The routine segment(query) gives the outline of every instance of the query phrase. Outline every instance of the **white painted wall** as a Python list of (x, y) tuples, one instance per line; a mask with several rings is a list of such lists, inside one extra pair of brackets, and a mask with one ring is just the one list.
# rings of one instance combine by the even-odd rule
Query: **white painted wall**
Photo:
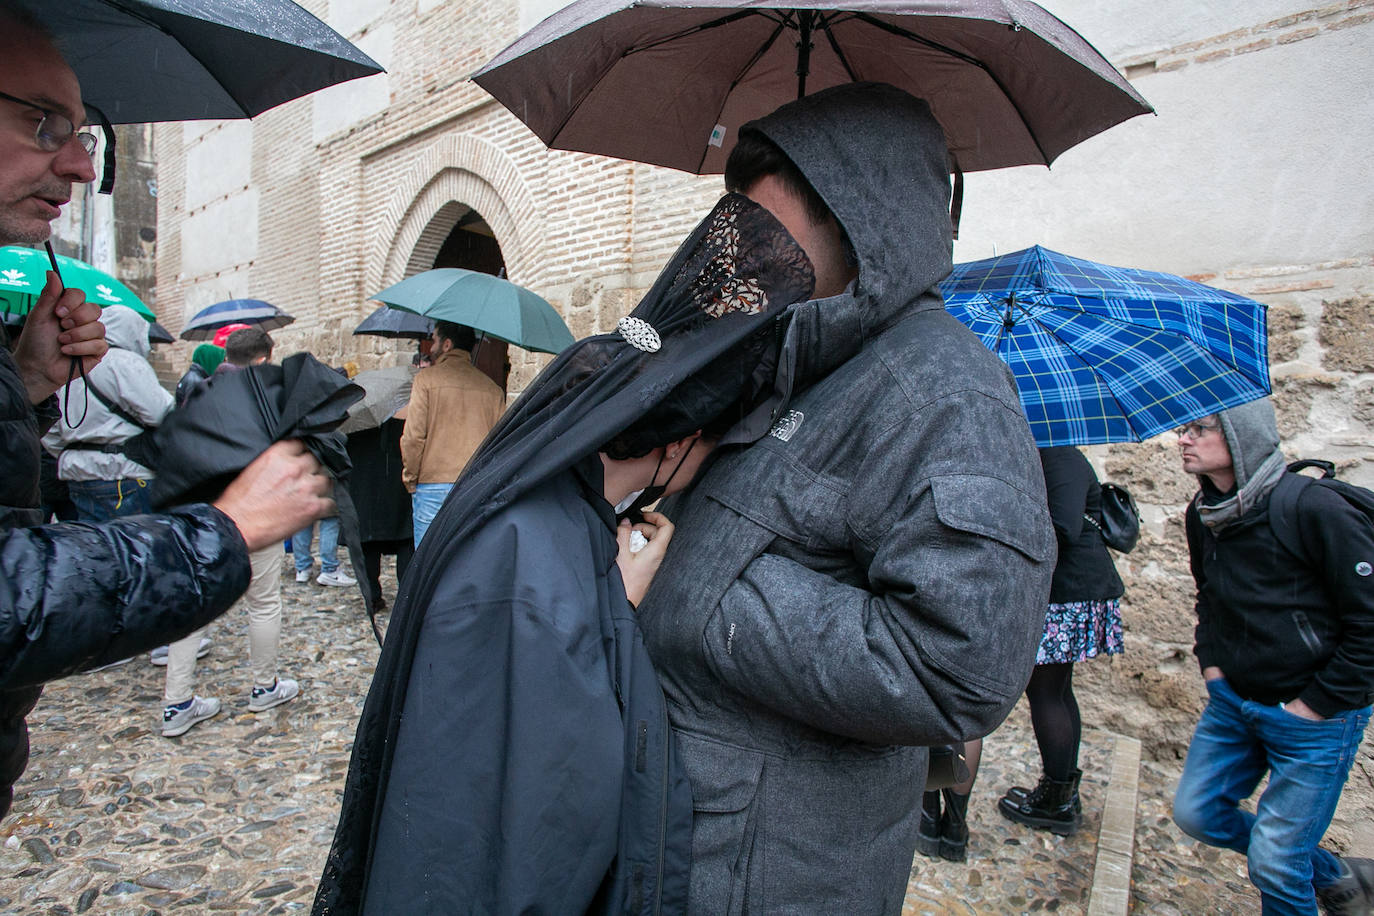
[(1322, 5), (1312, 0), (1212, 0), (1208, 2), (1193, 0), (1041, 0), (1040, 5), (1074, 28), (1106, 57), (1114, 61), (1267, 22)]
[(188, 278), (199, 278), (247, 265), (256, 257), (258, 245), (258, 189), (251, 188), (213, 203), (186, 218), (181, 227), (182, 256), (181, 273)]
[[(956, 260), (972, 260), (1036, 244), (1103, 262), (1189, 273), (1234, 264), (1308, 264), (1374, 250), (1374, 184), (1363, 177), (1374, 140), (1374, 53), (1370, 53), (1374, 26), (1358, 26), (1311, 39), (1139, 79), (1134, 85), (1159, 111), (1122, 124), (1069, 150), (1049, 169), (1034, 167), (969, 174)], [(1103, 34), (1127, 31), (1119, 24)]]
[[(241, 191), (251, 183), (251, 171), (253, 140), (253, 129), (251, 121), (244, 119), (219, 122), (188, 122), (183, 129), (183, 136), (186, 143), (186, 206), (188, 210), (195, 210), (215, 200)], [(200, 129), (206, 123), (215, 125), (217, 129)]]
[[(382, 73), (346, 82), (312, 94), (312, 135), (314, 142), (319, 143), (333, 134), (346, 130), (382, 112), (390, 104), (390, 87), (388, 74)], [(390, 23), (383, 23), (373, 26), (365, 33), (360, 35), (344, 32), (331, 20), (330, 24), (349, 37), (351, 41), (385, 69), (391, 68), (395, 27)], [(385, 8), (383, 4), (373, 4), (378, 14)], [(357, 5), (363, 5), (366, 0), (352, 0)]]

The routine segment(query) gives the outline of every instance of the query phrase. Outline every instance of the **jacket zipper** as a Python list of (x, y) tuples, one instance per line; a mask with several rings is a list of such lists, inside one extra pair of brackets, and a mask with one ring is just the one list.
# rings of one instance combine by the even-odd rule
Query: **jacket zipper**
[(1312, 628), (1308, 617), (1304, 611), (1293, 611), (1292, 617), (1300, 636), (1307, 647), (1314, 655), (1320, 655), (1322, 650), (1320, 641)]
[(653, 910), (654, 916), (661, 914), (666, 834), (666, 818), (669, 789), (668, 783), (669, 773), (669, 746), (671, 727), (669, 723), (665, 700), (660, 689), (659, 694), (663, 739), (661, 743), (662, 757), (662, 771), (660, 783), (660, 826), (657, 847), (657, 866), (655, 888), (655, 897)]

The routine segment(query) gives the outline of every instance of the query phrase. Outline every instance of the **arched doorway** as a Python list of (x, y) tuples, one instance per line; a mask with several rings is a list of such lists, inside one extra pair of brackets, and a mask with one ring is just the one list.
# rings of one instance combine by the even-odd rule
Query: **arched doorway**
[[(417, 246), (410, 265), (422, 269), (455, 267), (505, 277), (506, 267), (500, 245), (492, 229), (478, 211), (461, 203), (451, 201), (441, 208), (430, 228), (442, 229), (443, 222), (452, 221), (451, 228), (440, 242), (438, 234), (427, 231), (429, 246), (439, 243), (430, 265), (414, 264), (425, 255), (423, 240)], [(479, 342), (474, 355), (474, 364), (505, 391), (510, 373), (509, 345), (503, 341), (483, 337)]]

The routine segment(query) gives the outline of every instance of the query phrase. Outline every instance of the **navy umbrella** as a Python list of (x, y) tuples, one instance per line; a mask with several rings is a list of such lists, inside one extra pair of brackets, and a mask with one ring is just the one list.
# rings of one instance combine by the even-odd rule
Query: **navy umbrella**
[(1071, 257), (1036, 246), (985, 260), (957, 264), (940, 286), (947, 310), (966, 325), (1011, 367), (1031, 429), (1040, 447), (1140, 441), (1187, 422), (1269, 394), (1266, 306), (1254, 300), (1166, 273), (1112, 266)]
[(212, 340), (218, 329), (230, 324), (240, 324), (255, 325), (265, 331), (277, 329), (293, 322), (294, 318), (277, 307), (263, 300), (249, 299), (235, 299), (216, 303), (201, 310), (186, 323), (180, 335), (182, 340)]
[(389, 338), (410, 338), (423, 340), (429, 337), (434, 327), (433, 319), (408, 311), (393, 308), (384, 305), (365, 318), (354, 330), (353, 335), (371, 335)]
[(340, 82), (383, 72), (380, 66), (323, 22), (290, 0), (18, 0), (18, 5), (37, 19), (53, 36), (81, 83), (84, 99), (116, 123), (251, 117), (285, 102)]

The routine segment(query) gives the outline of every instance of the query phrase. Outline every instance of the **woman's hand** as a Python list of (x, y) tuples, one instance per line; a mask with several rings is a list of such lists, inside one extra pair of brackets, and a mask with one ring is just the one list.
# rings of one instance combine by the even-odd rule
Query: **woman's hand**
[[(643, 514), (644, 522), (633, 527), (628, 520), (622, 520), (617, 530), (618, 554), (616, 560), (619, 567), (629, 601), (636, 606), (642, 601), (661, 563), (675, 528), (667, 517), (660, 513), (646, 510)], [(631, 531), (638, 531), (649, 542), (637, 552), (631, 552)]]

